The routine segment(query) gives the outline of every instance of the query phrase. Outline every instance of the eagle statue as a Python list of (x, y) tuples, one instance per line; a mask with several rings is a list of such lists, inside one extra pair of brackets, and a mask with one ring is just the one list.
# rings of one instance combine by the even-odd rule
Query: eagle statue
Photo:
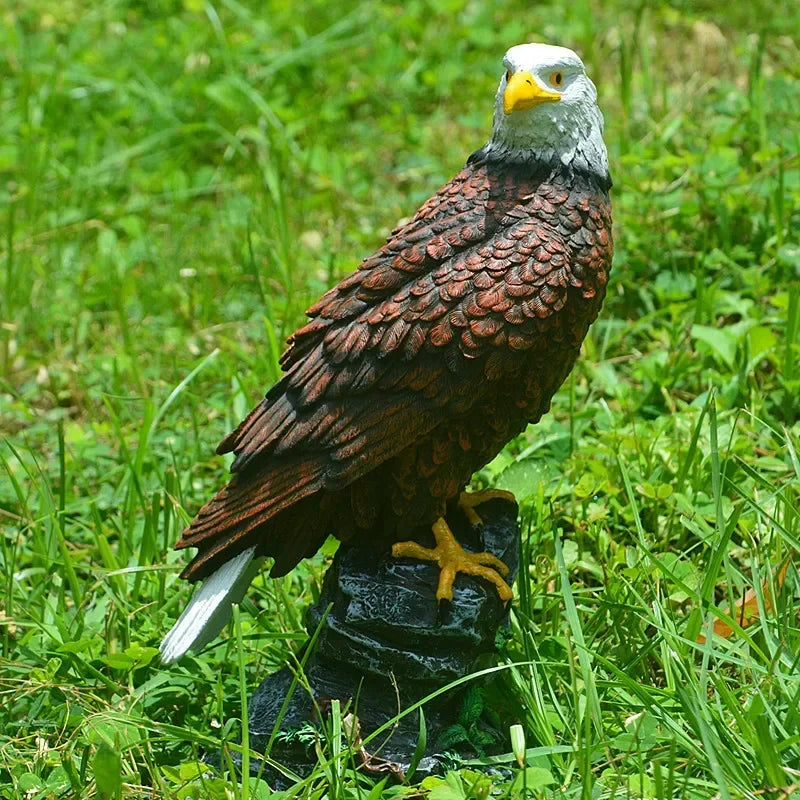
[[(603, 301), (612, 258), (610, 176), (596, 89), (577, 54), (566, 48), (534, 43), (514, 46), (505, 54), (489, 142), (470, 156), (464, 168), (389, 236), (385, 244), (308, 310), (309, 321), (290, 337), (281, 359), (283, 375), (245, 419), (218, 447), (217, 453), (233, 453), (231, 482), (202, 508), (175, 546), (199, 548), (181, 577), (203, 583), (160, 647), (167, 664), (211, 641), (221, 630), (266, 556), (273, 558), (271, 576), (281, 576), (317, 551), (328, 535), (402, 556), (436, 561), (441, 569), (437, 599), (452, 599), (453, 580), (462, 571), (493, 582), (503, 601), (512, 597), (503, 562), (491, 554), (466, 552), (455, 540), (445, 520), (446, 508), (459, 505), (475, 525), (481, 522), (475, 507), (488, 495), (463, 493), (472, 476), (511, 439), (548, 411), (552, 396), (567, 377)], [(404, 540), (432, 527), (436, 548)]]

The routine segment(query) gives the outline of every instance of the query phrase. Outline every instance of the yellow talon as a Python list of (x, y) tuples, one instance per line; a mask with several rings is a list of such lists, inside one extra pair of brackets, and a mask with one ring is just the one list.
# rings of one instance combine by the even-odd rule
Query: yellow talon
[(436, 562), (440, 568), (440, 575), (436, 596), (438, 601), (446, 600), (451, 601), (453, 597), (453, 585), (456, 575), (460, 572), (480, 577), (494, 584), (502, 601), (507, 603), (513, 596), (513, 592), (503, 578), (509, 571), (507, 565), (491, 552), (471, 553), (464, 550), (456, 540), (444, 518), (439, 518), (432, 527), (436, 543), (435, 549), (427, 548), (413, 541), (400, 542), (393, 545), (392, 551), (393, 557), (408, 557)]
[(459, 497), (458, 505), (465, 515), (469, 523), (473, 526), (483, 525), (483, 521), (479, 515), (474, 509), (477, 506), (494, 499), (503, 499), (516, 504), (516, 499), (512, 492), (504, 490), (494, 489), (487, 489), (474, 492), (462, 492)]

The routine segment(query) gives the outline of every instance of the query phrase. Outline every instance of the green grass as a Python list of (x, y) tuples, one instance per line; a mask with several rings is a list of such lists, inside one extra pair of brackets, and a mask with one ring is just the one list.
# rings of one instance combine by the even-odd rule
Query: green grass
[[(455, 172), (487, 136), (500, 56), (511, 43), (540, 38), (573, 46), (585, 56), (600, 92), (614, 177), (616, 258), (609, 296), (576, 368), (546, 419), (510, 444), (476, 479), (513, 490), (522, 502), (524, 569), (494, 681), (482, 703), (499, 716), (507, 774), (481, 775), (488, 759), (457, 763), (447, 780), (422, 782), (432, 800), (468, 797), (781, 798), (800, 797), (800, 580), (794, 563), (780, 589), (772, 577), (786, 556), (800, 547), (800, 367), (800, 9), (795, 3), (474, 2), (336, 3), (138, 0), (93, 3), (30, 0), (3, 12), (0, 101), (0, 657), (0, 797), (267, 797), (267, 784), (201, 774), (195, 759), (205, 747), (237, 751), (245, 694), (303, 641), (302, 608), (316, 598), (329, 551), (277, 581), (257, 579), (232, 634), (170, 670), (159, 666), (155, 649), (191, 592), (176, 576), (184, 557), (170, 550), (183, 524), (224, 478), (213, 447), (276, 377), (281, 344), (319, 293), (377, 247), (388, 230)], [(353, 773), (349, 751), (335, 736), (320, 743), (321, 766), (287, 796), (350, 798), (398, 797), (420, 786), (375, 788)], [(761, 619), (743, 630), (724, 610), (753, 587)], [(734, 623), (731, 638), (696, 641), (718, 617)], [(518, 767), (508, 730), (520, 723), (526, 740)]]

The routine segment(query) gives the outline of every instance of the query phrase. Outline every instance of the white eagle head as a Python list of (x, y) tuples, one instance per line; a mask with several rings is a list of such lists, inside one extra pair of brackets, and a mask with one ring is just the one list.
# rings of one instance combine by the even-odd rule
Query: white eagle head
[(516, 160), (543, 159), (557, 159), (566, 165), (587, 168), (602, 175), (608, 172), (607, 152), (602, 138), (603, 118), (597, 104), (597, 90), (587, 75), (583, 62), (575, 52), (567, 48), (538, 43), (516, 45), (508, 50), (503, 60), (505, 71), (500, 81), (496, 98), (492, 138), (488, 145), (488, 150)]

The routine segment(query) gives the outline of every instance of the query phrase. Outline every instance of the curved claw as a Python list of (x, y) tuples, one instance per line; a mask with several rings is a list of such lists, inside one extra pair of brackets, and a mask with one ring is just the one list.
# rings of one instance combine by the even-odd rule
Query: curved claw
[(451, 601), (453, 597), (453, 582), (459, 572), (483, 578), (495, 586), (501, 599), (504, 603), (513, 598), (513, 591), (503, 579), (509, 572), (508, 566), (494, 554), (488, 552), (472, 553), (465, 551), (456, 540), (445, 520), (441, 517), (433, 524), (433, 532), (437, 543), (435, 549), (427, 548), (414, 541), (399, 542), (392, 546), (393, 557), (409, 557), (424, 560), (435, 561), (441, 568), (436, 596), (438, 601), (446, 600)]
[[(502, 578), (498, 571), (492, 568), (478, 564), (462, 564), (458, 571), (480, 577), (494, 584), (502, 601), (507, 602), (513, 598), (513, 592), (506, 582)], [(452, 601), (452, 580), (449, 589), (449, 596), (445, 598)], [(504, 564), (505, 570), (502, 574), (504, 575), (508, 573), (508, 567)], [(443, 599), (439, 595), (439, 590), (437, 590), (437, 599)], [(466, 554), (469, 555), (483, 555), (481, 554)], [(441, 575), (440, 577), (440, 587), (441, 585)]]
[(482, 525), (483, 521), (479, 514), (475, 511), (476, 507), (484, 503), (494, 499), (502, 499), (510, 502), (517, 503), (516, 499), (512, 492), (498, 489), (487, 489), (474, 492), (461, 492), (458, 502), (459, 507), (465, 515), (467, 519), (472, 526)]

